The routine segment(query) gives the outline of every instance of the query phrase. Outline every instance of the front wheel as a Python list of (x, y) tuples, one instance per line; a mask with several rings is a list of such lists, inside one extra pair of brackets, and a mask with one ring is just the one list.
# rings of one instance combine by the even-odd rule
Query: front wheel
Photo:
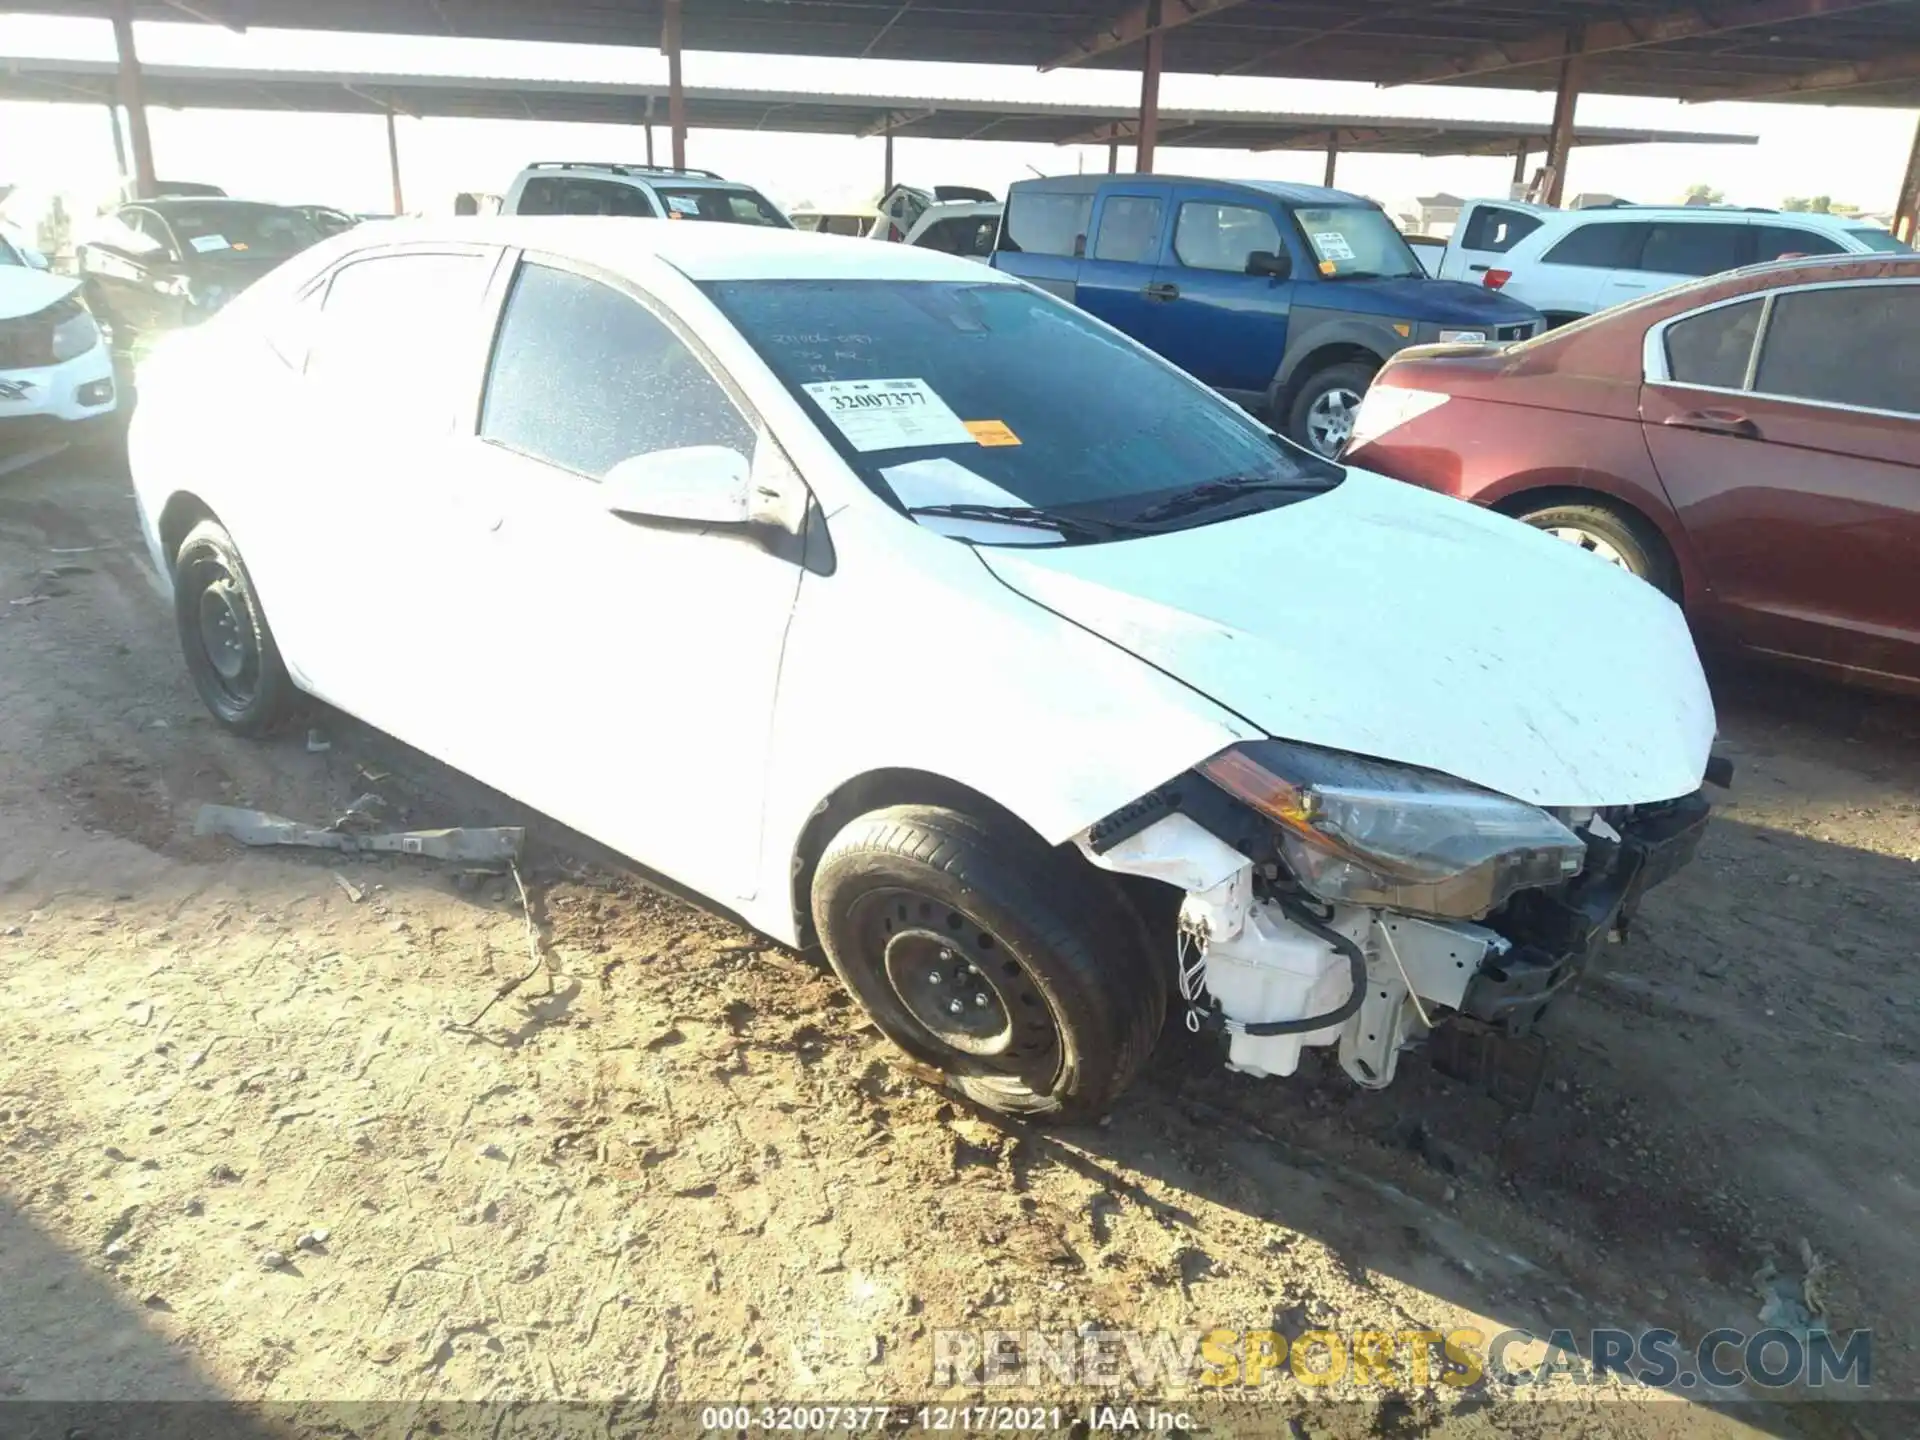
[(1678, 598), (1679, 586), (1674, 567), (1662, 543), (1647, 532), (1642, 523), (1602, 504), (1556, 504), (1518, 512), (1514, 517), (1654, 585), (1671, 598)]
[(820, 859), (811, 890), (815, 924), (833, 967), (885, 1036), (916, 1060), (941, 1072), (948, 1087), (989, 1108), (1011, 1114), (1077, 1120), (1098, 1118), (1132, 1080), (1148, 1057), (1165, 1018), (1166, 986), (1126, 923), (1123, 902), (1089, 871), (1008, 821), (986, 820), (941, 807), (906, 804), (864, 815), (842, 828)]
[(1378, 367), (1361, 362), (1349, 362), (1325, 368), (1309, 377), (1295, 395), (1289, 414), (1288, 434), (1293, 440), (1325, 458), (1336, 458), (1350, 439), (1360, 403)]
[(173, 576), (176, 623), (187, 668), (203, 702), (221, 724), (243, 735), (268, 733), (291, 717), (298, 695), (284, 665), (248, 572), (229, 533), (215, 521), (205, 520), (191, 529), (176, 555)]

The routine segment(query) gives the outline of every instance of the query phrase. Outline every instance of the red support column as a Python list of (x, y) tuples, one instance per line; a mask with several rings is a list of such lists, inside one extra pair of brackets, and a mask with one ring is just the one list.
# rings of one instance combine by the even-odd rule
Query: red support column
[(134, 167), (135, 193), (137, 197), (151, 197), (158, 188), (145, 104), (143, 79), (134, 41), (131, 0), (116, 0), (112, 18), (118, 61), (118, 86), (120, 101), (126, 110)]
[(392, 194), (393, 214), (397, 217), (405, 214), (395, 112), (390, 108), (386, 114), (386, 123)]
[(1913, 243), (1920, 228), (1920, 124), (1917, 124), (1914, 138), (1898, 197), (1894, 219), (1894, 233), (1909, 244)]
[(1160, 29), (1160, 0), (1149, 0), (1147, 23), (1150, 28), (1145, 38), (1139, 123), (1136, 144), (1136, 170), (1141, 173), (1153, 172), (1158, 127), (1163, 35)]
[(682, 73), (681, 40), (682, 0), (664, 0), (662, 41), (660, 46), (667, 56), (669, 75), (669, 118), (672, 136), (673, 167), (684, 170), (686, 164), (686, 120), (685, 97)]
[(1561, 64), (1546, 165), (1547, 173), (1545, 203), (1556, 207), (1562, 204), (1569, 156), (1572, 143), (1575, 113), (1579, 96), (1583, 69), (1583, 58), (1580, 53), (1582, 39), (1579, 30), (1569, 32), (1566, 57)]

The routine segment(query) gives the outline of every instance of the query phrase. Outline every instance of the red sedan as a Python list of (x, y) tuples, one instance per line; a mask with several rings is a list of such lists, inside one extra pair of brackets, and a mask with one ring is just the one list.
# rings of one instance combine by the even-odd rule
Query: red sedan
[(1345, 458), (1353, 464), (1503, 511), (1630, 569), (1683, 603), (1700, 637), (1799, 662), (1863, 683), (1920, 694), (1920, 255), (1877, 255), (1782, 261), (1684, 285), (1511, 347), (1428, 347), (1400, 352), (1376, 376)]

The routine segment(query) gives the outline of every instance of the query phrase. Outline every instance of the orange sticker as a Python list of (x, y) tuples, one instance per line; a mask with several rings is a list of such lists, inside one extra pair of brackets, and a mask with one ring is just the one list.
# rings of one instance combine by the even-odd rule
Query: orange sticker
[(981, 446), (995, 447), (1000, 446), (1018, 446), (1023, 443), (1004, 422), (997, 420), (963, 421), (967, 430)]
[(1331, 276), (1335, 274), (1337, 270), (1337, 265), (1335, 261), (1331, 260), (1321, 260), (1318, 265), (1319, 271), (1324, 275)]

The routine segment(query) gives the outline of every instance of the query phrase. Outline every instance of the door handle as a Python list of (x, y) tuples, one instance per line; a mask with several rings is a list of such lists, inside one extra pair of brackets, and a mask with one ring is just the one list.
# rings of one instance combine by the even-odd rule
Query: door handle
[(1489, 266), (1485, 264), (1471, 264), (1467, 267), (1471, 273), (1484, 273), (1489, 270)]
[(1753, 420), (1736, 411), (1721, 409), (1708, 409), (1670, 415), (1662, 421), (1663, 425), (1750, 440), (1762, 438), (1760, 428)]
[(1146, 286), (1141, 293), (1149, 300), (1164, 302), (1179, 299), (1180, 291), (1178, 286), (1169, 282), (1157, 282)]

